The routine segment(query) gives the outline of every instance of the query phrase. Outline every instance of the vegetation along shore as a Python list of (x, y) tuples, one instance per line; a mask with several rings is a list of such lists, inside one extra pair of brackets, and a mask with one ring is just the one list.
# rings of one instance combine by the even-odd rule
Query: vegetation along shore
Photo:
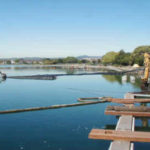
[(61, 65), (68, 64), (75, 64), (98, 65), (106, 65), (125, 66), (132, 66), (135, 64), (140, 65), (138, 66), (143, 66), (144, 58), (143, 56), (145, 52), (146, 52), (150, 53), (150, 46), (139, 46), (132, 51), (134, 52), (126, 52), (123, 50), (118, 51), (120, 52), (111, 51), (102, 56), (87, 56), (85, 55), (77, 57), (56, 58), (37, 58), (39, 57), (31, 58), (10, 58), (0, 59), (0, 64), (2, 65), (6, 65), (10, 64), (15, 65), (25, 64), (32, 65), (50, 65), (63, 64)]

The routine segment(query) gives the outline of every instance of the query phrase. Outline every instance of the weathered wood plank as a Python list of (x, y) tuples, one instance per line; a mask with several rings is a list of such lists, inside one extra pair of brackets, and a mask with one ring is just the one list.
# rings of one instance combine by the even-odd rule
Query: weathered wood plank
[(128, 115), (142, 117), (150, 117), (150, 107), (140, 106), (136, 107), (134, 106), (130, 107), (124, 106), (108, 106), (106, 110), (105, 109), (105, 114), (110, 115)]
[(120, 103), (127, 104), (140, 103), (150, 103), (150, 99), (126, 99), (112, 98), (106, 98), (106, 100), (110, 101), (108, 102)]
[(131, 112), (129, 111), (134, 112), (149, 112), (150, 114), (150, 107), (144, 106), (130, 106), (132, 107), (128, 106), (107, 106), (106, 110), (111, 111), (124, 111)]
[(105, 111), (105, 114), (108, 115), (120, 115), (118, 116), (123, 115), (129, 115), (137, 117), (150, 117), (150, 113), (148, 112), (134, 112), (120, 111)]
[(127, 141), (142, 142), (150, 142), (150, 132), (143, 132), (133, 131), (135, 132), (125, 130), (125, 131), (116, 130), (112, 130), (96, 129), (92, 129), (92, 130), (89, 135), (89, 138), (93, 139), (97, 139), (112, 140), (117, 140), (122, 141), (120, 140)]

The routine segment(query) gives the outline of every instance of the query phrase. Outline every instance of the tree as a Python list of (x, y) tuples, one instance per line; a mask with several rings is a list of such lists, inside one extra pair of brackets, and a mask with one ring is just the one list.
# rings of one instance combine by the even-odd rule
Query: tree
[(90, 62), (88, 61), (89, 60), (83, 59), (79, 61), (84, 64)]
[(19, 59), (16, 59), (15, 62), (17, 65), (19, 63)]
[(136, 48), (131, 55), (131, 60), (130, 64), (133, 65), (134, 64), (138, 64), (142, 66), (144, 63), (144, 54), (145, 52), (150, 53), (150, 46), (140, 46)]
[(63, 63), (63, 59), (59, 58), (57, 60), (56, 58), (56, 63)]
[(11, 64), (11, 62), (12, 61), (8, 60), (7, 59), (6, 64)]
[(48, 65), (51, 64), (51, 60), (49, 59), (44, 59), (43, 62), (44, 65)]
[(78, 61), (78, 59), (74, 57), (68, 57), (64, 58), (63, 62), (66, 63), (77, 63)]
[(120, 50), (117, 55), (115, 59), (115, 64), (123, 65), (127, 66), (125, 65), (129, 65), (130, 61), (130, 55), (132, 54), (128, 53), (125, 53), (124, 50)]
[(106, 53), (102, 58), (102, 62), (104, 65), (109, 64), (114, 64), (116, 59), (117, 53), (113, 51)]

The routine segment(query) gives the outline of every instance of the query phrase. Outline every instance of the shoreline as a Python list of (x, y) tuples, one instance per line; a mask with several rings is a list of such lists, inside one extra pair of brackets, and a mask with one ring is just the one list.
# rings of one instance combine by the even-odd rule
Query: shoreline
[[(138, 68), (130, 66), (115, 66), (111, 65), (107, 66), (101, 65), (97, 65), (79, 64), (64, 64), (46, 65), (33, 65), (29, 64), (25, 65), (21, 64), (22, 65), (0, 65), (0, 70), (3, 69), (10, 69), (14, 68), (18, 69), (25, 68), (38, 68), (36, 69), (45, 68), (50, 69), (52, 67), (54, 69), (58, 69), (56, 68), (63, 69), (84, 69), (85, 71), (87, 70), (88, 72), (76, 74), (59, 74), (61, 75), (55, 74), (48, 74), (42, 75), (45, 80), (45, 77), (49, 79), (50, 78), (52, 78), (49, 76), (58, 76), (75, 75), (92, 75), (97, 74), (114, 75), (125, 75), (123, 74), (130, 75), (139, 75), (139, 76), (143, 75), (144, 67), (138, 67)], [(41, 78), (41, 75), (37, 74), (38, 75), (32, 75), (23, 76), (8, 76), (8, 78), (37, 78)]]
[(42, 67), (54, 67), (69, 68), (73, 68), (77, 69), (80, 68), (78, 69), (83, 68), (83, 69), (86, 68), (101, 69), (106, 69), (120, 71), (127, 71), (135, 69), (140, 69), (144, 68), (143, 66), (139, 67), (135, 68), (137, 67), (129, 66), (121, 66), (107, 65), (108, 66), (101, 65), (97, 65), (81, 64), (54, 64), (50, 65), (36, 64), (1, 64), (0, 67), (0, 69), (3, 65), (4, 67), (7, 66), (12, 67), (17, 66), (15, 67), (20, 66), (25, 66), (23, 67), (27, 66)]

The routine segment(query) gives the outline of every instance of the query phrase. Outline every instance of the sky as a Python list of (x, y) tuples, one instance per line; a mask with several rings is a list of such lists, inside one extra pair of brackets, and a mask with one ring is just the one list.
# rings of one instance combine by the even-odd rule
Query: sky
[(0, 0), (0, 58), (17, 57), (56, 57), (77, 56), (82, 55), (101, 56), (110, 51), (118, 51), (123, 49), (127, 52), (131, 52), (137, 47), (143, 45), (150, 45), (150, 0)]

